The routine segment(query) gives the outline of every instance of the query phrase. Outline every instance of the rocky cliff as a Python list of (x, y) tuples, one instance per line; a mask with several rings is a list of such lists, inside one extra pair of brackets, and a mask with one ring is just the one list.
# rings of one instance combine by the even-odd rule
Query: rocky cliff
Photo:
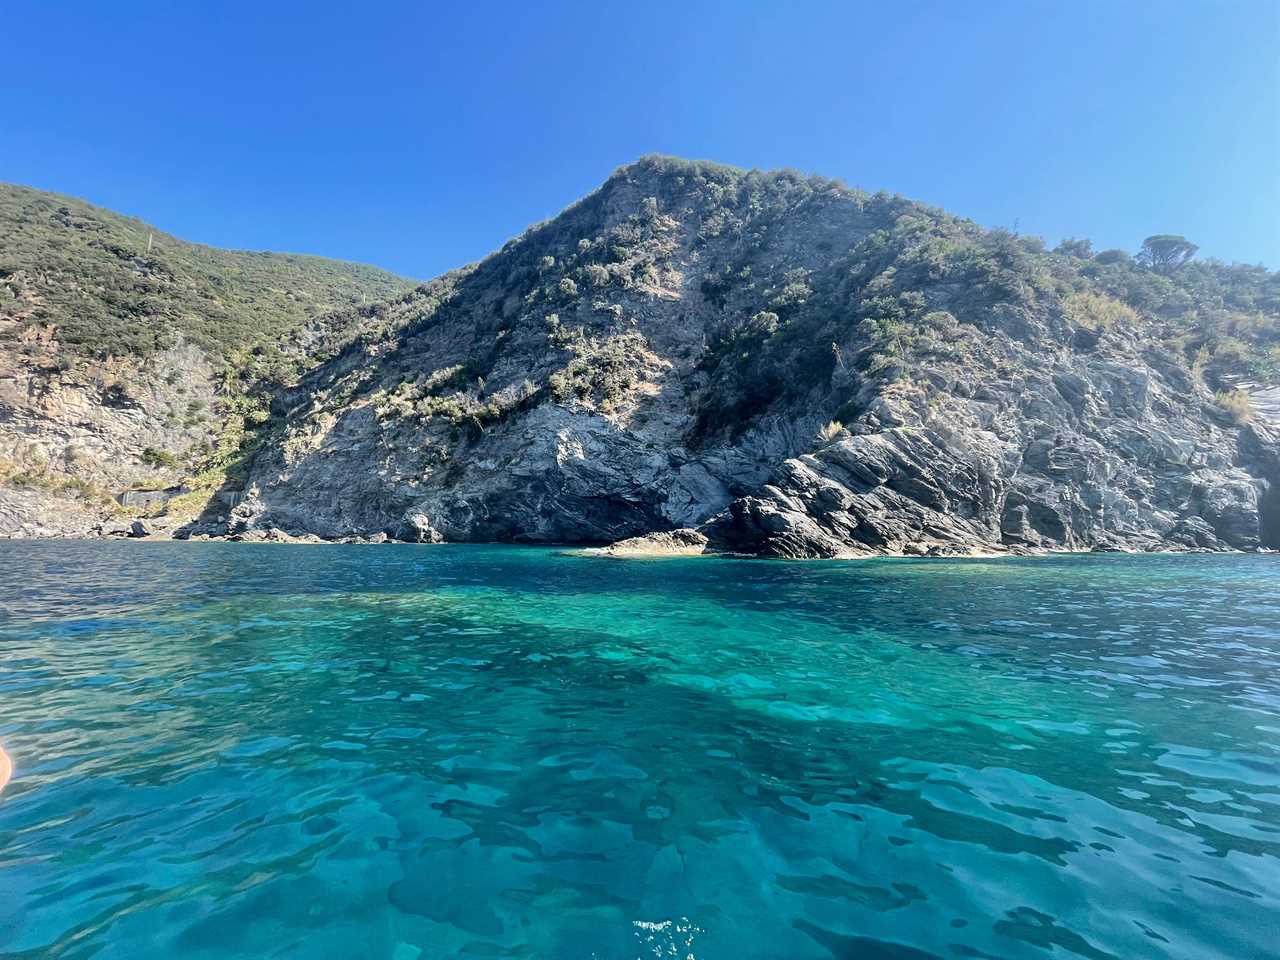
[(988, 229), (898, 197), (867, 194), (818, 178), (648, 157), (619, 171), (593, 194), (473, 266), (361, 311), (282, 379), (242, 377), (217, 396), (225, 407), (237, 390), (253, 396), (257, 418), (237, 437), (242, 459), (177, 535), (391, 537), (405, 540), (606, 543), (640, 537), (617, 550), (721, 550), (782, 557), (1100, 549), (1280, 547), (1280, 431), (1266, 399), (1280, 380), (1280, 282), (1267, 270), (1194, 261), (1172, 267), (1071, 241), (1050, 252), (1038, 239)]
[(331, 537), (378, 534), (423, 541), (605, 542), (678, 528), (697, 528), (713, 548), (784, 557), (1022, 549), (1245, 548), (1280, 545), (1275, 428), (1214, 382), (1234, 364), (1269, 368), (1276, 339), (1277, 283), (1267, 271), (1196, 264), (1182, 277), (1164, 276), (1117, 253), (1095, 257), (1084, 245), (1049, 253), (1034, 239), (990, 231), (900, 198), (866, 195), (829, 181), (652, 158), (621, 170), (597, 192), (473, 268), (406, 303), (387, 335), (356, 344), (280, 400), (275, 438), (256, 458), (230, 531), (276, 528)]
[(100, 530), (128, 530), (139, 513), (159, 513), (173, 499), (168, 516), (146, 519), (158, 528), (174, 526), (200, 512), (224, 481), (248, 426), (265, 417), (257, 380), (279, 381), (314, 362), (377, 312), (366, 305), (411, 287), (412, 283), (371, 267), (310, 257), (219, 250), (182, 241), (148, 225), (72, 198), (0, 183), (0, 536), (76, 536)]

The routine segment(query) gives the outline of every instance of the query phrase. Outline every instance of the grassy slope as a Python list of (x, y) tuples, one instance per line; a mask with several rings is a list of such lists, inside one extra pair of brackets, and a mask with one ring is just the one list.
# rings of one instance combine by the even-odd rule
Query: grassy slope
[(322, 315), (391, 296), (411, 287), (413, 282), (373, 267), (303, 255), (225, 251), (183, 241), (141, 222), (66, 196), (0, 183), (0, 318), (19, 322), (0, 325), (0, 335), (12, 342), (30, 325), (54, 325), (61, 349), (82, 357), (145, 356), (171, 344), (179, 334), (217, 357), (272, 341)]

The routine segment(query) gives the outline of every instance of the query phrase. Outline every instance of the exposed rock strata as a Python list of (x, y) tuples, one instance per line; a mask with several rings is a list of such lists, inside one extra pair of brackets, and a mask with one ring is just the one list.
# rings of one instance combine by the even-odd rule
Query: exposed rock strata
[[(1264, 521), (1276, 487), (1276, 432), (1263, 418), (1242, 428), (1214, 405), (1212, 391), (1155, 334), (1155, 323), (1125, 310), (1126, 325), (1087, 329), (1069, 319), (1060, 294), (1037, 290), (1049, 282), (1028, 274), (1011, 293), (975, 295), (980, 286), (904, 278), (904, 267), (866, 271), (861, 252), (881, 226), (923, 209), (819, 184), (780, 217), (755, 227), (748, 210), (736, 230), (709, 234), (706, 191), (642, 165), (617, 175), (600, 193), (512, 244), (458, 281), (444, 305), (394, 336), (321, 369), (291, 401), (281, 442), (258, 456), (243, 503), (232, 513), (231, 532), (270, 526), (332, 538), (378, 532), (409, 541), (621, 542), (617, 554), (664, 544), (646, 534), (695, 527), (713, 549), (781, 557), (1110, 549), (1247, 549), (1277, 545), (1277, 527)], [(840, 311), (865, 312), (869, 294), (911, 285), (941, 333), (928, 352), (912, 345), (885, 369), (869, 371), (867, 323), (840, 322)], [(791, 380), (735, 404), (725, 424), (726, 393), (753, 387), (723, 377), (726, 351), (765, 352), (789, 329), (812, 330), (817, 349), (788, 346)], [(429, 394), (412, 409), (398, 405), (407, 385), (461, 365), (475, 377), (450, 395), (451, 416), (418, 412), (446, 407)], [(581, 357), (608, 371), (604, 357), (620, 358), (625, 383), (610, 393), (594, 383), (566, 396), (553, 388)], [(620, 236), (630, 244), (598, 265), (592, 252)], [(835, 294), (858, 269), (871, 278), (851, 294)], [(827, 440), (818, 433), (837, 414), (846, 421)], [(753, 282), (721, 282), (727, 272)]]

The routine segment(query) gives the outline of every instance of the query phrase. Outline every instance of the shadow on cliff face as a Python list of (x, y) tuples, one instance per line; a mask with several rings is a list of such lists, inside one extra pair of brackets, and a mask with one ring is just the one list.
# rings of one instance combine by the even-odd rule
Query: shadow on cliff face
[(228, 478), (213, 492), (205, 506), (195, 518), (175, 528), (172, 535), (176, 539), (188, 539), (193, 536), (204, 535), (221, 535), (226, 532), (230, 513), (244, 496), (242, 485), (240, 481)]
[[(172, 534), (175, 539), (185, 539), (201, 535), (216, 536), (228, 533), (234, 509), (244, 500), (248, 475), (258, 453), (278, 437), (278, 421), (272, 420), (265, 430), (247, 430), (236, 454), (221, 472), (221, 481), (210, 492), (207, 500), (194, 518), (175, 528)], [(197, 489), (193, 494), (204, 491)]]
[[(557, 401), (547, 381), (560, 367), (531, 371), (539, 387), (493, 421), (454, 422), (444, 415), (422, 420), (374, 417), (368, 403), (342, 410), (318, 447), (296, 450), (287, 465), (270, 443), (248, 462), (245, 487), (254, 493), (242, 507), (234, 500), (241, 488), (223, 490), (190, 530), (205, 534), (221, 515), (229, 515), (231, 534), (268, 527), (328, 537), (385, 535), (407, 541), (603, 543), (700, 522), (731, 502), (733, 480), (752, 488), (770, 475), (761, 464), (801, 453), (823, 419), (816, 414), (798, 425), (770, 422), (757, 425), (735, 441), (693, 451), (686, 447), (689, 369), (667, 362), (647, 371), (643, 381), (631, 385), (622, 412), (607, 417), (595, 403)], [(435, 369), (467, 358), (450, 355), (420, 363)], [(491, 400), (500, 390), (473, 396), (476, 403)], [(298, 422), (297, 415), (282, 412), (281, 421)]]
[(1241, 430), (1239, 448), (1241, 458), (1255, 476), (1260, 478), (1265, 486), (1258, 498), (1258, 524), (1259, 546), (1271, 549), (1280, 549), (1280, 445), (1266, 426), (1254, 423)]
[(1273, 475), (1267, 478), (1269, 486), (1259, 499), (1260, 529), (1260, 540), (1263, 547), (1280, 550), (1280, 476)]

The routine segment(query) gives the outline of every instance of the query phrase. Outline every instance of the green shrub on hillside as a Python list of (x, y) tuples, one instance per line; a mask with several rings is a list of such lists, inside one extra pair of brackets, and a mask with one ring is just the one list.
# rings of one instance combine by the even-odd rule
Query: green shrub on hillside
[(141, 459), (144, 464), (157, 468), (176, 469), (181, 465), (179, 458), (171, 452), (150, 447), (146, 447), (141, 455)]
[(1247, 392), (1242, 389), (1235, 389), (1219, 391), (1214, 396), (1216, 405), (1231, 417), (1236, 424), (1244, 426), (1254, 418), (1254, 408)]
[(1089, 331), (1099, 332), (1117, 327), (1131, 327), (1139, 322), (1139, 316), (1133, 309), (1109, 296), (1088, 291), (1081, 291), (1068, 295), (1063, 301), (1063, 313), (1073, 323)]

